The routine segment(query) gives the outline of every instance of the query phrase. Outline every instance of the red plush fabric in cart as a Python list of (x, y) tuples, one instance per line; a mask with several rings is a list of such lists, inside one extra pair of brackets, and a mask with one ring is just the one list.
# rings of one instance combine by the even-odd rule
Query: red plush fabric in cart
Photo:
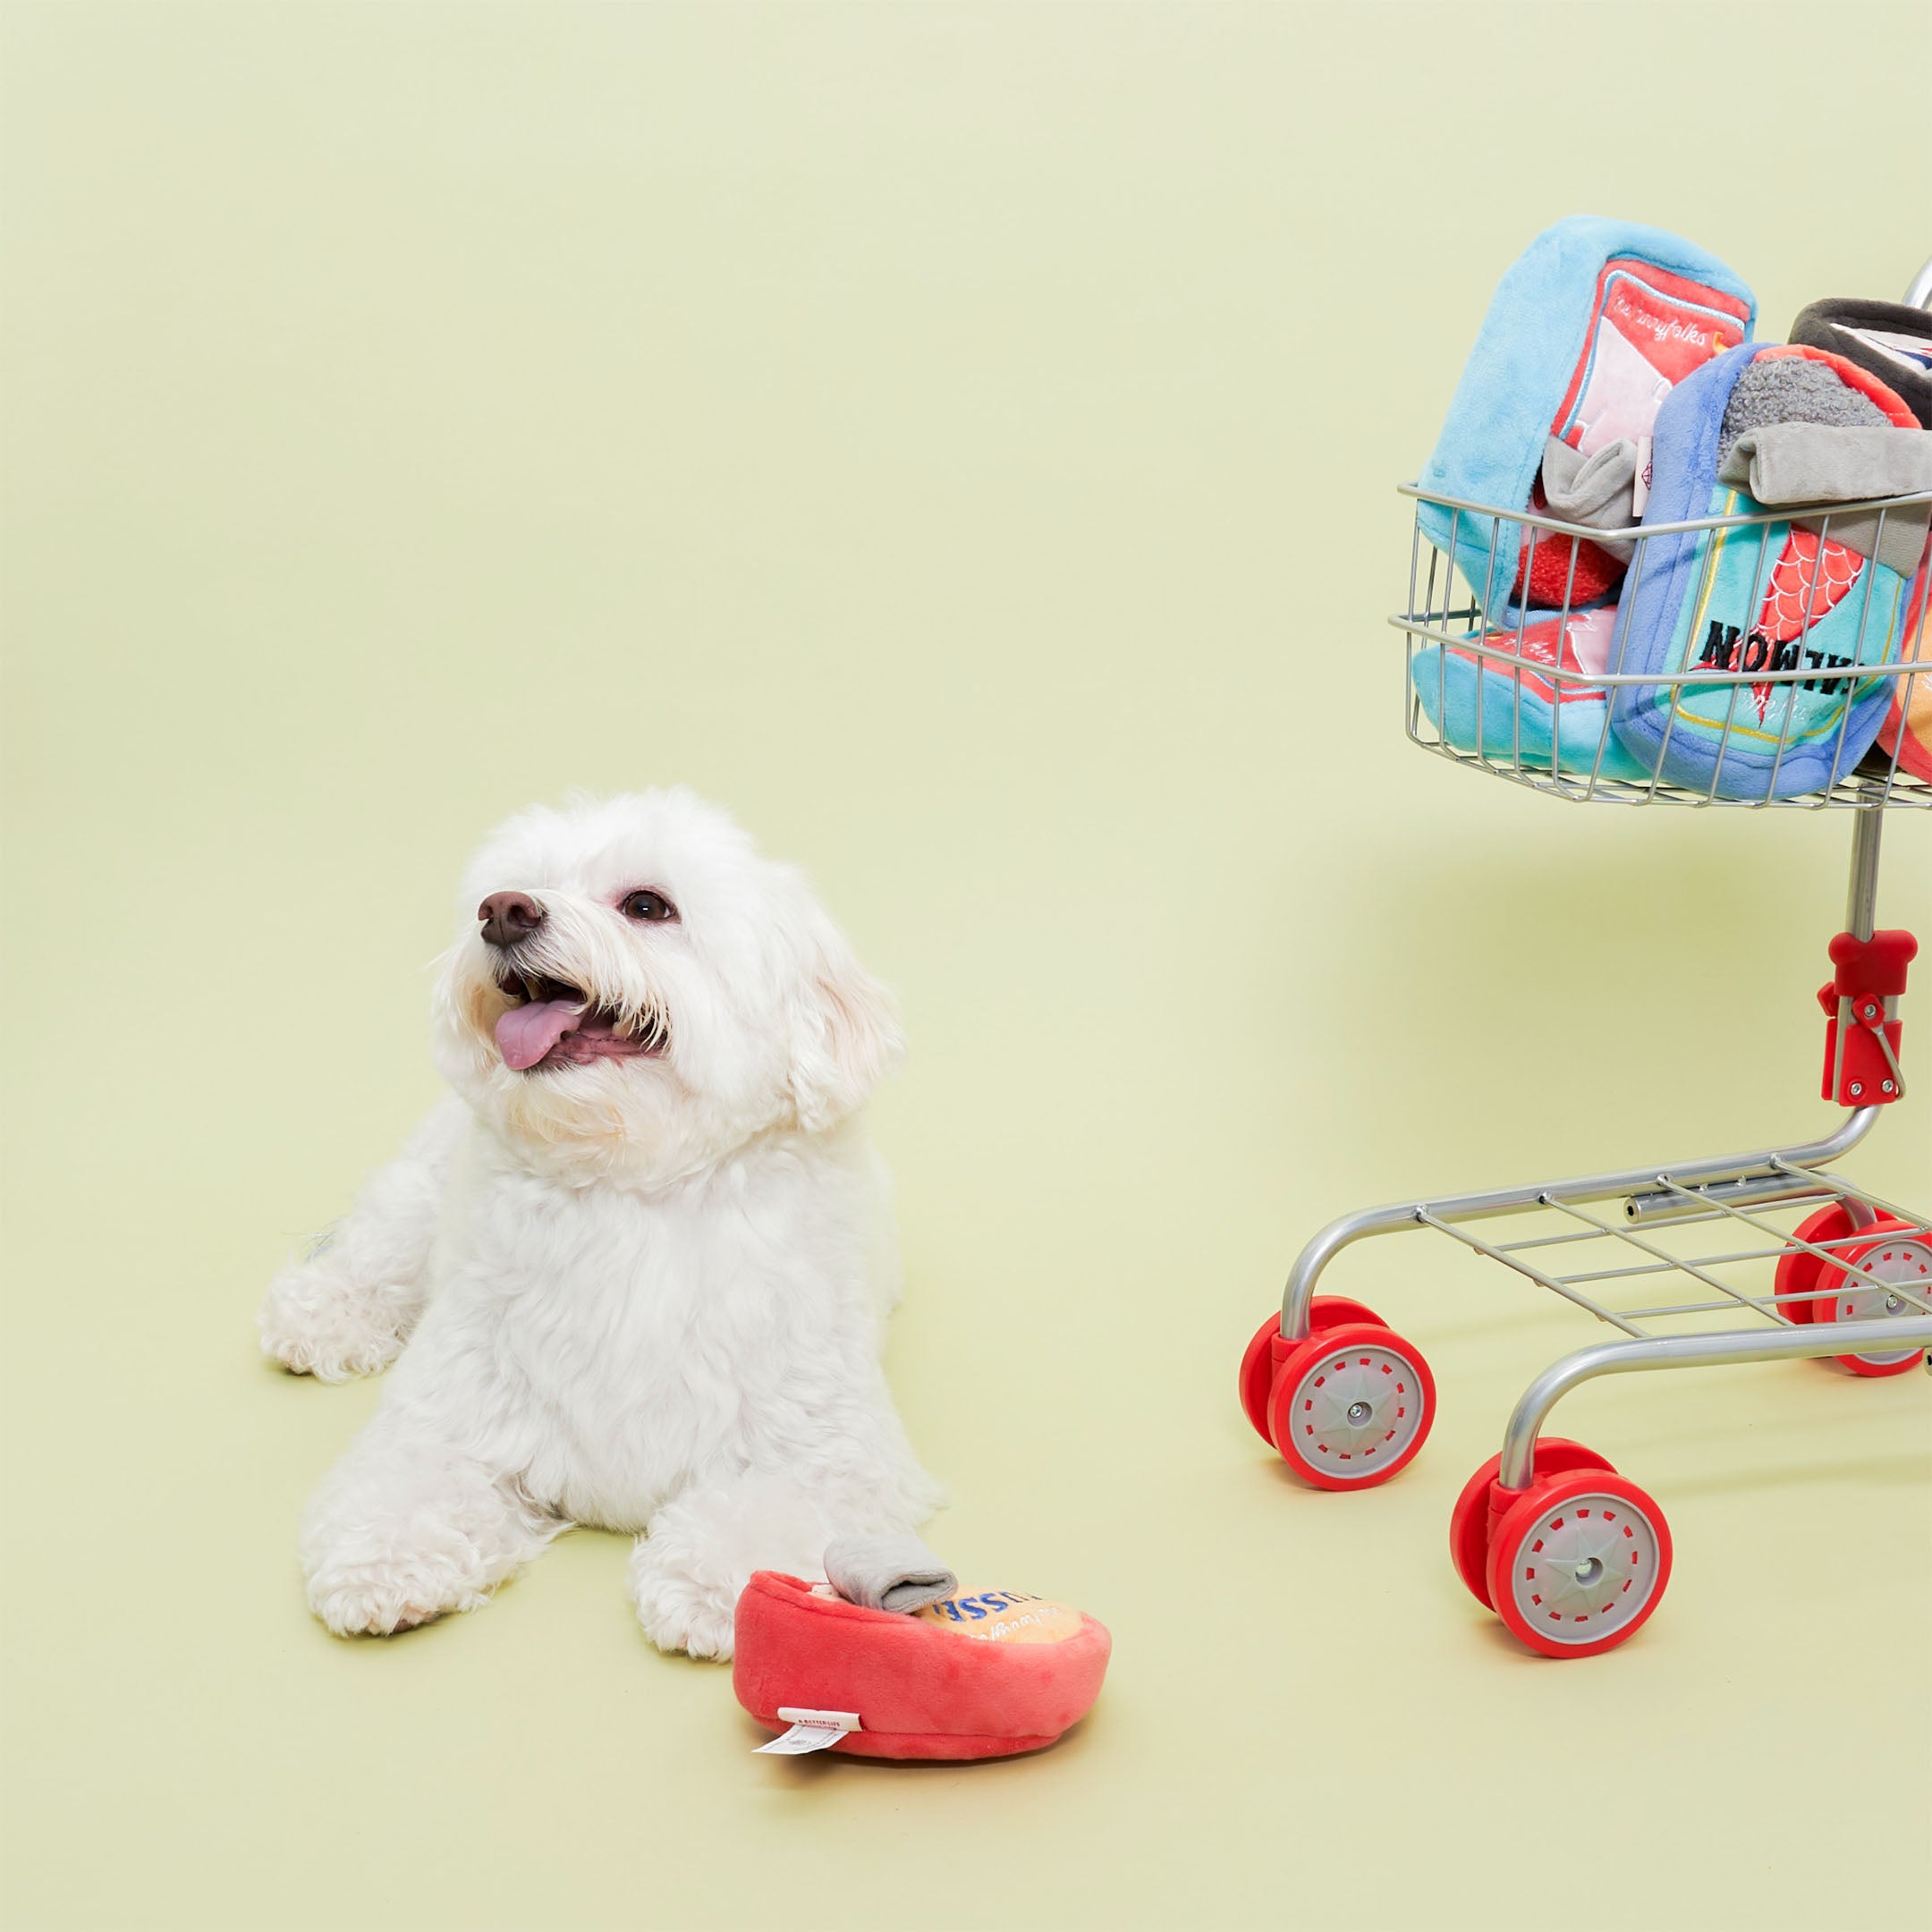
[(737, 1606), (733, 1686), (741, 1703), (766, 1728), (783, 1733), (797, 1710), (843, 1714), (858, 1721), (828, 1748), (843, 1754), (893, 1758), (976, 1759), (1037, 1750), (1052, 1743), (1089, 1711), (1099, 1692), (1111, 1648), (1110, 1634), (1095, 1619), (1068, 1606), (1012, 1590), (963, 1593), (910, 1614), (872, 1610), (818, 1591), (807, 1581), (773, 1571), (754, 1573)]
[(1902, 653), (1904, 661), (1925, 666), (1891, 682), (1891, 701), (1877, 741), (1886, 766), (1895, 761), (1896, 771), (1922, 781), (1932, 782), (1932, 616), (1928, 616), (1928, 606), (1932, 606), (1932, 545), (1928, 548), (1911, 593), (1908, 638)]

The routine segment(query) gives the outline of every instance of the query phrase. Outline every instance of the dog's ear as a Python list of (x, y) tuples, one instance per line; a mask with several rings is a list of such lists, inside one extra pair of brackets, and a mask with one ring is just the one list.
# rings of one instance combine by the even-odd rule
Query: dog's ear
[(823, 1131), (858, 1109), (878, 1082), (900, 1066), (905, 1043), (891, 994), (862, 967), (844, 937), (815, 903), (808, 901), (802, 923), (801, 976), (792, 1006), (791, 1084), (800, 1123), (807, 1131)]

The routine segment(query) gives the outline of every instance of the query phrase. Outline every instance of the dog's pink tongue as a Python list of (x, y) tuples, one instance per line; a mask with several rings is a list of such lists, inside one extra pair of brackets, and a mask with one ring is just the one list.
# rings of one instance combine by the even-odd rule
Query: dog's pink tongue
[(496, 1038), (505, 1065), (515, 1071), (523, 1071), (543, 1060), (564, 1035), (575, 1030), (585, 1010), (581, 1004), (564, 999), (526, 1004), (505, 1012), (496, 1024)]

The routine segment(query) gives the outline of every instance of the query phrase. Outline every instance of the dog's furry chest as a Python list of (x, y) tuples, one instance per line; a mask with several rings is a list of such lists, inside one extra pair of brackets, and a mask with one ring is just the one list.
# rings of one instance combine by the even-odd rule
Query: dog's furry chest
[(744, 1163), (683, 1192), (648, 1198), (614, 1188), (575, 1188), (473, 1162), (453, 1177), (438, 1258), (439, 1290), (403, 1360), (413, 1395), (445, 1409), (474, 1404), (473, 1416), (449, 1415), (498, 1439), (538, 1500), (576, 1521), (633, 1530), (685, 1485), (749, 1468), (774, 1448), (773, 1419), (834, 1403), (877, 1359), (880, 1300), (869, 1261), (865, 1201), (845, 1165), (766, 1158)]

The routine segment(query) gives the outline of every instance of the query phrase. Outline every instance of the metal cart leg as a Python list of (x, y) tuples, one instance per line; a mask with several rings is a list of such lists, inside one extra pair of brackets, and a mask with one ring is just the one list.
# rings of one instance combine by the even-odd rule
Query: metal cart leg
[[(1843, 1336), (1821, 1335), (1815, 1326), (1795, 1326), (1786, 1328), (1723, 1335), (1668, 1335), (1606, 1343), (1577, 1352), (1550, 1366), (1523, 1392), (1508, 1422), (1496, 1479), (1501, 1489), (1521, 1492), (1531, 1481), (1537, 1440), (1556, 1402), (1582, 1383), (1602, 1376), (1636, 1371), (1833, 1356), (1844, 1350)], [(1871, 1352), (1932, 1347), (1932, 1317), (1917, 1312), (1868, 1319), (1859, 1326), (1860, 1348)]]

